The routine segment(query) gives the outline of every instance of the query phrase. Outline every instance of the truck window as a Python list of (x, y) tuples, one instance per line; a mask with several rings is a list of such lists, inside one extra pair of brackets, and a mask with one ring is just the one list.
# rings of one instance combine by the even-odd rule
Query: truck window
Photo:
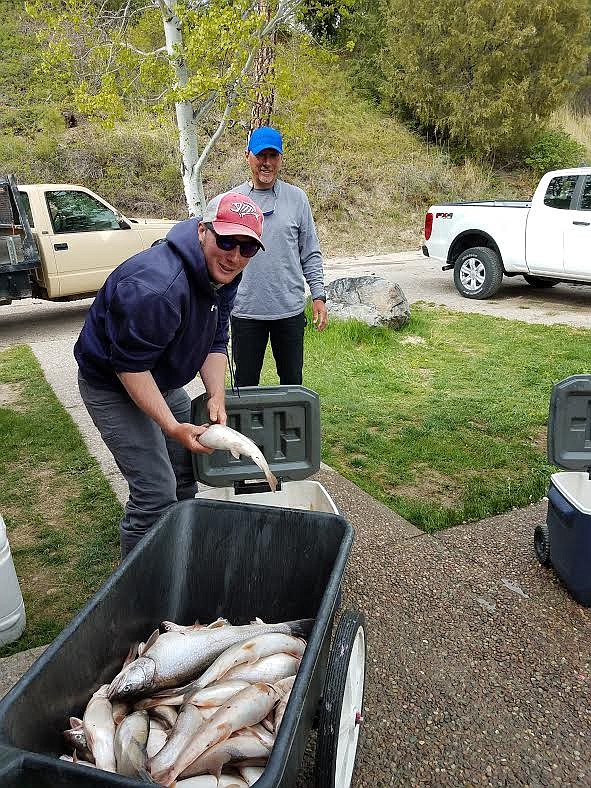
[(85, 192), (70, 190), (46, 191), (46, 201), (55, 234), (65, 233), (88, 232), (121, 229), (116, 214), (101, 202)]
[(29, 197), (27, 193), (19, 189), (19, 195), (21, 198), (22, 202), (30, 227), (33, 228), (34, 226), (33, 216), (31, 210), (30, 204)]
[(568, 176), (559, 176), (552, 178), (548, 186), (544, 199), (544, 205), (558, 209), (570, 209), (571, 205), (571, 201), (575, 190), (578, 176), (574, 175)]
[(582, 190), (581, 195), (579, 210), (591, 210), (591, 176), (586, 176), (585, 179)]

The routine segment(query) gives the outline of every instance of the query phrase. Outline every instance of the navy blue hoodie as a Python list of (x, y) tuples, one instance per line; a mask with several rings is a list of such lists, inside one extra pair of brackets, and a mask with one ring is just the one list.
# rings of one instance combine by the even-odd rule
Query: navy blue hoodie
[(150, 371), (161, 391), (180, 387), (193, 380), (210, 352), (225, 353), (228, 341), (228, 321), (241, 275), (227, 285), (214, 289), (209, 278), (204, 257), (197, 235), (198, 219), (190, 219), (173, 226), (165, 241), (128, 259), (110, 274), (91, 307), (74, 350), (82, 377), (92, 385), (104, 389), (123, 390), (116, 373)]

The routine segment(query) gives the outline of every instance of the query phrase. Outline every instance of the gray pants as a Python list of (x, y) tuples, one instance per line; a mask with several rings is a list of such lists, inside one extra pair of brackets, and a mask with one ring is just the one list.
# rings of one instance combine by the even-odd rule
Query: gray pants
[[(120, 525), (121, 557), (125, 557), (135, 546), (162, 514), (177, 501), (195, 497), (197, 488), (193, 475), (191, 452), (175, 441), (166, 437), (159, 426), (136, 406), (134, 402), (123, 393), (96, 388), (83, 379), (79, 373), (78, 380), (80, 394), (93, 421), (129, 486), (129, 496)], [(190, 398), (183, 388), (163, 392), (163, 396), (176, 419), (180, 422), (190, 422)]]

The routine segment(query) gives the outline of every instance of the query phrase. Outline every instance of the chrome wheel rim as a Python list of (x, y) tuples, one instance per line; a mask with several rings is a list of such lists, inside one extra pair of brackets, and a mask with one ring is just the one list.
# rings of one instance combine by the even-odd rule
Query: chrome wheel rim
[(485, 281), (486, 275), (486, 271), (483, 263), (478, 259), (474, 257), (470, 257), (462, 262), (459, 273), (459, 278), (462, 285), (465, 290), (471, 292), (475, 292), (481, 289)]

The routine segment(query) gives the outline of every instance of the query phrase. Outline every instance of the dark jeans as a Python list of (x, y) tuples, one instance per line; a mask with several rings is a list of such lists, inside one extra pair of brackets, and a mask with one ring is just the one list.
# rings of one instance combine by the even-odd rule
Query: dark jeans
[[(194, 497), (197, 489), (193, 474), (191, 453), (181, 444), (166, 437), (159, 426), (122, 392), (99, 389), (91, 385), (79, 375), (78, 379), (79, 389), (85, 405), (102, 438), (129, 486), (129, 498), (125, 507), (125, 513), (120, 522), (120, 541), (122, 559), (129, 553), (163, 513), (177, 501)], [(179, 422), (190, 422), (190, 398), (183, 388), (167, 391), (163, 395), (172, 413)]]
[(269, 338), (281, 385), (294, 384), (302, 385), (303, 349), (304, 329), (306, 325), (306, 318), (304, 312), (295, 316), (279, 320), (257, 320), (232, 317), (232, 354), (236, 369), (235, 374), (235, 382), (238, 387), (258, 386), (266, 348)]

